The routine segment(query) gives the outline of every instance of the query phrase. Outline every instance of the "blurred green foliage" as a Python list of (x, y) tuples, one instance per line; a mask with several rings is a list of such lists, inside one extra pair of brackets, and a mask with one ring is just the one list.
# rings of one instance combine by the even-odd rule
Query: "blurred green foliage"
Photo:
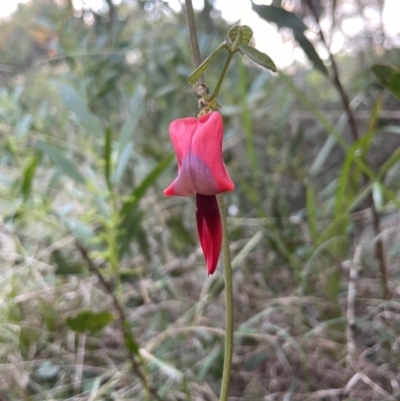
[[(186, 81), (193, 69), (184, 14), (175, 12), (164, 1), (108, 1), (103, 13), (74, 10), (70, 1), (34, 0), (0, 23), (0, 294), (0, 398), (7, 400), (142, 400), (150, 399), (130, 365), (110, 294), (104, 290), (76, 246), (76, 240), (85, 247), (125, 311), (135, 355), (139, 349), (142, 371), (163, 400), (217, 399), (223, 359), (223, 282), (220, 272), (208, 279), (196, 236), (193, 201), (185, 198), (163, 198), (162, 191), (177, 172), (167, 129), (174, 118), (196, 115), (198, 103)], [(399, 395), (399, 250), (398, 234), (400, 175), (398, 75), (399, 49), (358, 45), (356, 54), (343, 52), (337, 56), (342, 83), (349, 95), (360, 137), (353, 141), (339, 95), (325, 73), (331, 67), (320, 59), (311, 41), (305, 35), (307, 10), (301, 2), (273, 2), (274, 9), (253, 5), (260, 16), (282, 28), (293, 28), (293, 35), (316, 67), (292, 66), (297, 72), (272, 74), (237, 56), (229, 70), (218, 99), (225, 124), (225, 160), (237, 190), (226, 195), (235, 278), (235, 353), (231, 396), (243, 400), (318, 399), (397, 399)], [(197, 15), (201, 52), (206, 58), (224, 39), (229, 27), (209, 1)], [(384, 299), (374, 247), (377, 239), (372, 228), (368, 196), (371, 192), (380, 214), (390, 296)], [(226, 55), (221, 51), (206, 70), (206, 81), (213, 90)], [(329, 15), (340, 2), (332, 1), (320, 13)], [(353, 300), (352, 285), (358, 290)]]

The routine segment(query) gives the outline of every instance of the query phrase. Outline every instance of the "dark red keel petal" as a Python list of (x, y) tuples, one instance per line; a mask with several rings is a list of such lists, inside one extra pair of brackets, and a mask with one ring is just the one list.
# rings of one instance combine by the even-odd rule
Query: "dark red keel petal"
[(203, 251), (207, 266), (207, 270), (209, 275), (215, 272), (218, 262), (222, 240), (222, 231), (221, 220), (218, 207), (217, 200), (215, 195), (209, 196), (196, 194), (196, 214), (198, 234)]

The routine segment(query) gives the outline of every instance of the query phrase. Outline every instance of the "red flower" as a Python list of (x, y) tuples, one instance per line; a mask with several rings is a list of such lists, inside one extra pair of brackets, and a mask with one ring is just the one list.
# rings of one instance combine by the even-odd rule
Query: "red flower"
[(221, 221), (215, 195), (219, 193), (234, 190), (234, 185), (229, 176), (225, 167), (222, 156), (223, 124), (221, 115), (216, 111), (203, 115), (198, 119), (191, 117), (175, 120), (170, 125), (170, 136), (176, 155), (178, 163), (178, 176), (163, 193), (168, 196), (191, 196), (196, 194), (196, 213), (198, 233), (206, 261), (208, 274), (213, 274), (216, 268), (221, 247), (222, 233)]

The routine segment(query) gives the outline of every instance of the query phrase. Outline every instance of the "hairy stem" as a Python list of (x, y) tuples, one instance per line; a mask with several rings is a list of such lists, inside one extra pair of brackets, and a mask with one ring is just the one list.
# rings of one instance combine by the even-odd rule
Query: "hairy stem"
[(217, 200), (220, 212), (222, 224), (223, 238), (222, 246), (223, 248), (223, 262), (224, 268), (225, 290), (226, 309), (225, 318), (225, 343), (223, 372), (220, 395), (220, 401), (227, 401), (228, 396), (230, 381), (233, 349), (234, 317), (233, 292), (232, 270), (230, 250), (228, 238), (228, 232), (224, 199), (222, 194), (217, 194)]
[(211, 96), (211, 100), (215, 99), (217, 97), (226, 73), (230, 63), (233, 56), (233, 53), (230, 52), (227, 58), (222, 71), (220, 77), (216, 86)]

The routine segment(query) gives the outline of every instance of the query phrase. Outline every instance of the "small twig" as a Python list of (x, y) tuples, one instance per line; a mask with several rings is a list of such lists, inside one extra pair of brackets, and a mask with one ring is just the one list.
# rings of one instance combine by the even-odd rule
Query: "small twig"
[[(339, 93), (341, 101), (347, 115), (353, 140), (355, 142), (359, 139), (359, 135), (354, 113), (350, 106), (349, 98), (340, 80), (338, 66), (328, 45), (320, 25), (318, 15), (314, 6), (312, 0), (306, 0), (307, 5), (311, 12), (318, 26), (319, 34), (320, 38), (328, 52), (333, 74), (332, 81)], [(383, 241), (377, 240), (375, 247), (375, 256), (379, 263), (379, 267), (382, 278), (382, 285), (384, 297), (388, 298), (390, 294), (387, 283), (387, 270), (384, 252)], [(368, 202), (372, 212), (373, 227), (376, 236), (380, 236), (380, 217), (376, 207), (372, 192), (368, 196)], [(363, 174), (364, 185), (368, 182), (368, 175)]]
[[(127, 338), (131, 334), (127, 325), (127, 318), (124, 310), (113, 291), (112, 287), (109, 283), (104, 277), (99, 269), (90, 257), (87, 250), (83, 246), (80, 242), (76, 241), (76, 245), (83, 258), (85, 259), (88, 265), (90, 270), (95, 274), (102, 285), (107, 294), (111, 297), (114, 308), (117, 314), (121, 332), (122, 332), (124, 338)], [(131, 365), (133, 371), (140, 380), (144, 388), (158, 400), (161, 401), (161, 399), (158, 394), (156, 390), (150, 386), (146, 378), (142, 372), (140, 368), (139, 364), (136, 359), (135, 354), (127, 347), (128, 352)]]

